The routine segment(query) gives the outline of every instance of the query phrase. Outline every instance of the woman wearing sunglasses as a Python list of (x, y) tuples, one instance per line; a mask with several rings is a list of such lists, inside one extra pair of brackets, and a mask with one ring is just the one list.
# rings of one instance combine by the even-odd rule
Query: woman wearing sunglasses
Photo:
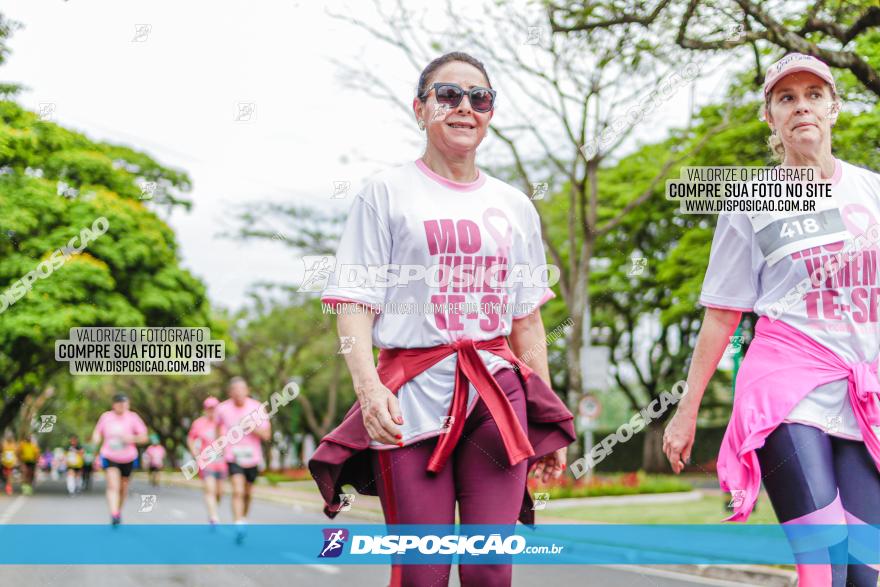
[[(464, 53), (450, 53), (432, 61), (422, 72), (412, 107), (416, 121), (428, 138), (424, 154), (415, 161), (377, 174), (355, 197), (337, 252), (337, 266), (355, 267), (374, 277), (378, 268), (393, 268), (381, 278), (350, 281), (337, 270), (322, 295), (322, 302), (337, 309), (339, 333), (358, 399), (339, 426), (324, 438), (308, 465), (326, 501), (325, 513), (332, 518), (352, 499), (340, 497), (342, 485), (351, 484), (362, 494), (379, 495), (387, 524), (454, 524), (457, 503), (461, 524), (498, 524), (533, 523), (534, 515), (525, 480), (530, 469), (545, 482), (565, 470), (565, 449), (575, 439), (571, 414), (550, 387), (545, 334), (539, 307), (551, 297), (539, 217), (528, 196), (475, 167), (475, 155), (494, 113), (495, 94), (482, 63)], [(439, 562), (431, 565), (392, 565), (391, 586), (447, 586), (451, 565)], [(511, 585), (511, 564), (460, 564), (461, 585)], [(506, 279), (517, 266), (525, 268), (526, 279)], [(380, 348), (378, 366), (373, 363), (373, 346)]]

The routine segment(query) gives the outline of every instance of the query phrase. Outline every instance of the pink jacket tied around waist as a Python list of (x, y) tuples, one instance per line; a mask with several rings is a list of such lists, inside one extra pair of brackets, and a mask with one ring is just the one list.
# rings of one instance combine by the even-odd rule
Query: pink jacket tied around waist
[[(426, 471), (436, 473), (444, 467), (460, 436), (466, 419), (468, 383), (472, 383), (497, 424), (511, 466), (527, 458), (530, 466), (538, 459), (572, 443), (575, 439), (572, 414), (547, 384), (513, 354), (504, 337), (478, 341), (466, 339), (435, 347), (381, 350), (377, 369), (381, 382), (395, 394), (404, 384), (452, 353), (458, 353), (455, 383), (450, 410), (453, 417), (451, 428), (440, 436)], [(308, 465), (325, 501), (324, 513), (332, 519), (339, 511), (342, 485), (351, 484), (362, 494), (377, 495), (377, 485), (369, 457), (370, 437), (364, 425), (359, 402), (354, 403), (339, 426), (323, 438)], [(478, 349), (489, 351), (503, 358), (515, 366), (525, 391), (527, 408), (527, 430), (523, 430), (505, 394), (479, 357)], [(533, 501), (526, 487), (519, 519), (525, 524), (534, 524)]]
[(734, 514), (723, 521), (747, 521), (756, 501), (762, 478), (756, 450), (763, 446), (767, 437), (788, 415), (794, 406), (814, 388), (833, 381), (847, 379), (849, 398), (865, 444), (876, 465), (880, 470), (880, 442), (870, 426), (880, 424), (880, 411), (876, 394), (880, 393), (880, 382), (877, 375), (878, 360), (849, 364), (835, 353), (798, 330), (780, 320), (773, 322), (763, 315), (757, 322), (755, 335), (737, 376), (733, 412), (723, 439), (717, 462), (717, 469), (721, 488), (734, 494)]

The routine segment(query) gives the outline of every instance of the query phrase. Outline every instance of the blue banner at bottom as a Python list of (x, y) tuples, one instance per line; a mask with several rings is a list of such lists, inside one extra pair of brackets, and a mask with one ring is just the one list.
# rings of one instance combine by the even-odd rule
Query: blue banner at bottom
[(868, 525), (749, 525), (727, 524), (705, 525), (565, 525), (549, 524), (533, 526), (454, 525), (386, 525), (382, 524), (304, 525), (219, 525), (213, 528), (206, 525), (0, 525), (0, 564), (263, 564), (424, 564), (428, 563), (491, 564), (766, 564), (880, 564), (880, 527)]

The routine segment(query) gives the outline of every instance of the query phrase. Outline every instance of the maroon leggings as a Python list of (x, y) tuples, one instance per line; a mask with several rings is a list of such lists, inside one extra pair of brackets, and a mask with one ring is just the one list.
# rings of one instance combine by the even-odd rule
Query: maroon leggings
[[(467, 419), (462, 435), (451, 457), (438, 475), (426, 473), (427, 462), (437, 442), (437, 436), (396, 449), (370, 452), (386, 524), (455, 524), (455, 504), (458, 501), (460, 524), (516, 524), (526, 484), (527, 464), (526, 459), (511, 468), (497, 427), (482, 399), (478, 399)], [(426, 565), (392, 565), (391, 587), (447, 587), (450, 573), (450, 564)], [(511, 564), (480, 565), (476, 564), (463, 564), (458, 566), (461, 587), (510, 587), (512, 578)], [(525, 393), (518, 376), (510, 369), (503, 369), (494, 375), (511, 404), (523, 429), (527, 430)]]

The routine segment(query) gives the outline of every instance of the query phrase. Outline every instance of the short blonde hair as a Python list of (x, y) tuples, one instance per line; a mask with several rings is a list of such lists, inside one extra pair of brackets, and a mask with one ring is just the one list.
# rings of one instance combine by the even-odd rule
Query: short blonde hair
[[(785, 156), (785, 151), (783, 142), (780, 136), (775, 132), (771, 132), (767, 140), (768, 148), (769, 146), (773, 159), (779, 161), (783, 161)], [(760, 120), (764, 121), (768, 121), (768, 115), (771, 114), (770, 98), (772, 95), (772, 90), (766, 97), (760, 108), (759, 115)], [(832, 99), (832, 104), (840, 105), (840, 99), (834, 87), (826, 81), (825, 85), (830, 91)]]

